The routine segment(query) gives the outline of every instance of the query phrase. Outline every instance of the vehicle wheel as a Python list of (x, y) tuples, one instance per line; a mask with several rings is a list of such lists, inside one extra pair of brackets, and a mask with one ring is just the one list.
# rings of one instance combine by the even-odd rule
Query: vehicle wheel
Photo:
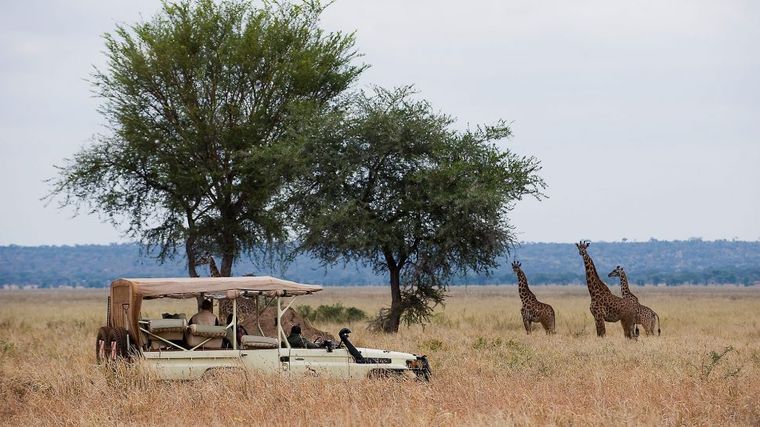
[(372, 369), (368, 374), (368, 378), (373, 379), (399, 378), (404, 378), (405, 371), (392, 369)]
[(246, 372), (244, 369), (232, 367), (221, 367), (217, 368), (210, 368), (205, 371), (202, 376), (202, 379), (207, 381), (216, 382), (224, 381), (226, 377), (226, 379), (243, 376), (244, 377), (246, 376)]
[(121, 327), (111, 328), (110, 335), (110, 351), (108, 354), (111, 360), (123, 359), (128, 360), (131, 355), (130, 349), (127, 346), (127, 336), (129, 335), (127, 330)]
[(110, 354), (110, 340), (111, 328), (107, 326), (99, 327), (97, 334), (95, 351), (97, 364), (101, 364), (106, 363)]

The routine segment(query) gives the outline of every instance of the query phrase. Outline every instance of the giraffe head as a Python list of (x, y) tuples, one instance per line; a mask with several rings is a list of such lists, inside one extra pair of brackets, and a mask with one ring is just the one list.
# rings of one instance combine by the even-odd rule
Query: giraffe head
[(624, 274), (624, 270), (622, 266), (618, 265), (618, 266), (608, 274), (608, 277), (620, 277)]
[(590, 246), (590, 241), (586, 240), (583, 240), (576, 244), (576, 246), (578, 249), (580, 255), (586, 255), (588, 246)]
[(512, 268), (515, 273), (517, 273), (519, 270), (520, 272), (521, 264), (520, 262), (515, 260), (512, 264)]
[(202, 265), (209, 264), (209, 263), (211, 259), (211, 255), (207, 253), (204, 253), (206, 254), (196, 257), (195, 264), (198, 265)]

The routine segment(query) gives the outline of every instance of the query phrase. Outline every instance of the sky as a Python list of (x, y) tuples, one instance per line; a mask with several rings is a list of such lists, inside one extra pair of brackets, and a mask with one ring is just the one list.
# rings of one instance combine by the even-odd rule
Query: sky
[[(519, 200), (509, 218), (521, 242), (571, 242), (583, 239), (611, 241), (682, 240), (692, 238), (760, 241), (760, 1), (672, 1), (550, 0), (544, 1), (338, 0), (324, 13), (323, 28), (355, 33), (362, 62), (370, 65), (355, 88), (411, 85), (438, 110), (457, 118), (459, 128), (505, 119), (512, 125), (513, 137), (499, 145), (540, 160), (548, 198)], [(42, 201), (51, 187), (44, 181), (56, 175), (55, 166), (89, 144), (94, 134), (106, 131), (88, 78), (93, 69), (104, 65), (102, 34), (112, 31), (117, 23), (128, 24), (151, 17), (160, 7), (159, 1), (28, 0), (4, 3), (0, 17), (0, 245), (52, 245), (125, 242), (119, 231), (96, 216)]]

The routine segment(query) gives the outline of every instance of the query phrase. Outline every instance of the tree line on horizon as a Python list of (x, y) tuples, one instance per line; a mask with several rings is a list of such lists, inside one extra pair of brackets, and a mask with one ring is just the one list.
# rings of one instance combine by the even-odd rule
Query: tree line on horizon
[[(760, 283), (760, 242), (710, 241), (663, 241), (651, 240), (647, 242), (594, 242), (595, 261), (600, 272), (604, 276), (617, 265), (623, 265), (629, 274), (631, 283), (637, 285), (692, 285), (725, 284), (750, 285)], [(138, 244), (112, 244), (108, 245), (45, 246), (0, 246), (0, 285), (37, 285), (41, 287), (71, 286), (104, 287), (118, 277), (168, 277), (185, 275), (185, 262), (179, 259), (161, 264), (152, 257), (142, 253)], [(471, 274), (454, 278), (451, 282), (456, 285), (515, 284), (516, 280), (507, 261), (520, 260), (531, 285), (560, 284), (583, 284), (585, 279), (582, 264), (572, 244), (556, 243), (524, 243), (517, 246), (508, 257), (500, 258), (500, 264), (489, 276)], [(265, 266), (245, 258), (234, 265), (233, 274), (273, 275), (300, 282), (333, 286), (387, 285), (388, 278), (356, 263), (324, 266), (318, 258), (303, 254), (294, 259), (289, 265)], [(608, 285), (617, 285), (616, 280), (607, 280)], [(207, 271), (198, 271), (203, 276), (209, 275)]]

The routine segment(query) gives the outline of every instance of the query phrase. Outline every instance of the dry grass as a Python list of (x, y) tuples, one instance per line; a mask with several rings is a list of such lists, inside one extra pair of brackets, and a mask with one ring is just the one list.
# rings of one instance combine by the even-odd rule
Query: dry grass
[[(405, 328), (396, 336), (372, 335), (360, 325), (352, 325), (354, 341), (361, 345), (427, 353), (431, 359), (434, 378), (429, 384), (395, 380), (336, 381), (328, 379), (222, 375), (198, 382), (170, 383), (155, 381), (132, 367), (113, 372), (94, 364), (94, 333), (105, 317), (105, 292), (90, 291), (0, 291), (0, 423), (12, 425), (68, 424), (229, 425), (237, 424), (328, 425), (506, 425), (523, 424), (578, 425), (760, 425), (760, 288), (635, 288), (642, 301), (661, 314), (663, 337), (643, 337), (636, 342), (624, 341), (619, 324), (608, 324), (608, 338), (596, 338), (585, 287), (535, 287), (540, 299), (553, 305), (558, 316), (556, 336), (546, 336), (540, 329), (528, 337), (522, 329), (516, 287), (455, 288), (444, 311), (440, 310), (431, 326)], [(339, 302), (374, 312), (387, 300), (387, 290), (380, 288), (331, 289), (296, 303), (314, 305)], [(321, 324), (320, 328), (335, 331), (340, 325)], [(151, 306), (148, 310), (161, 310), (167, 307)]]

